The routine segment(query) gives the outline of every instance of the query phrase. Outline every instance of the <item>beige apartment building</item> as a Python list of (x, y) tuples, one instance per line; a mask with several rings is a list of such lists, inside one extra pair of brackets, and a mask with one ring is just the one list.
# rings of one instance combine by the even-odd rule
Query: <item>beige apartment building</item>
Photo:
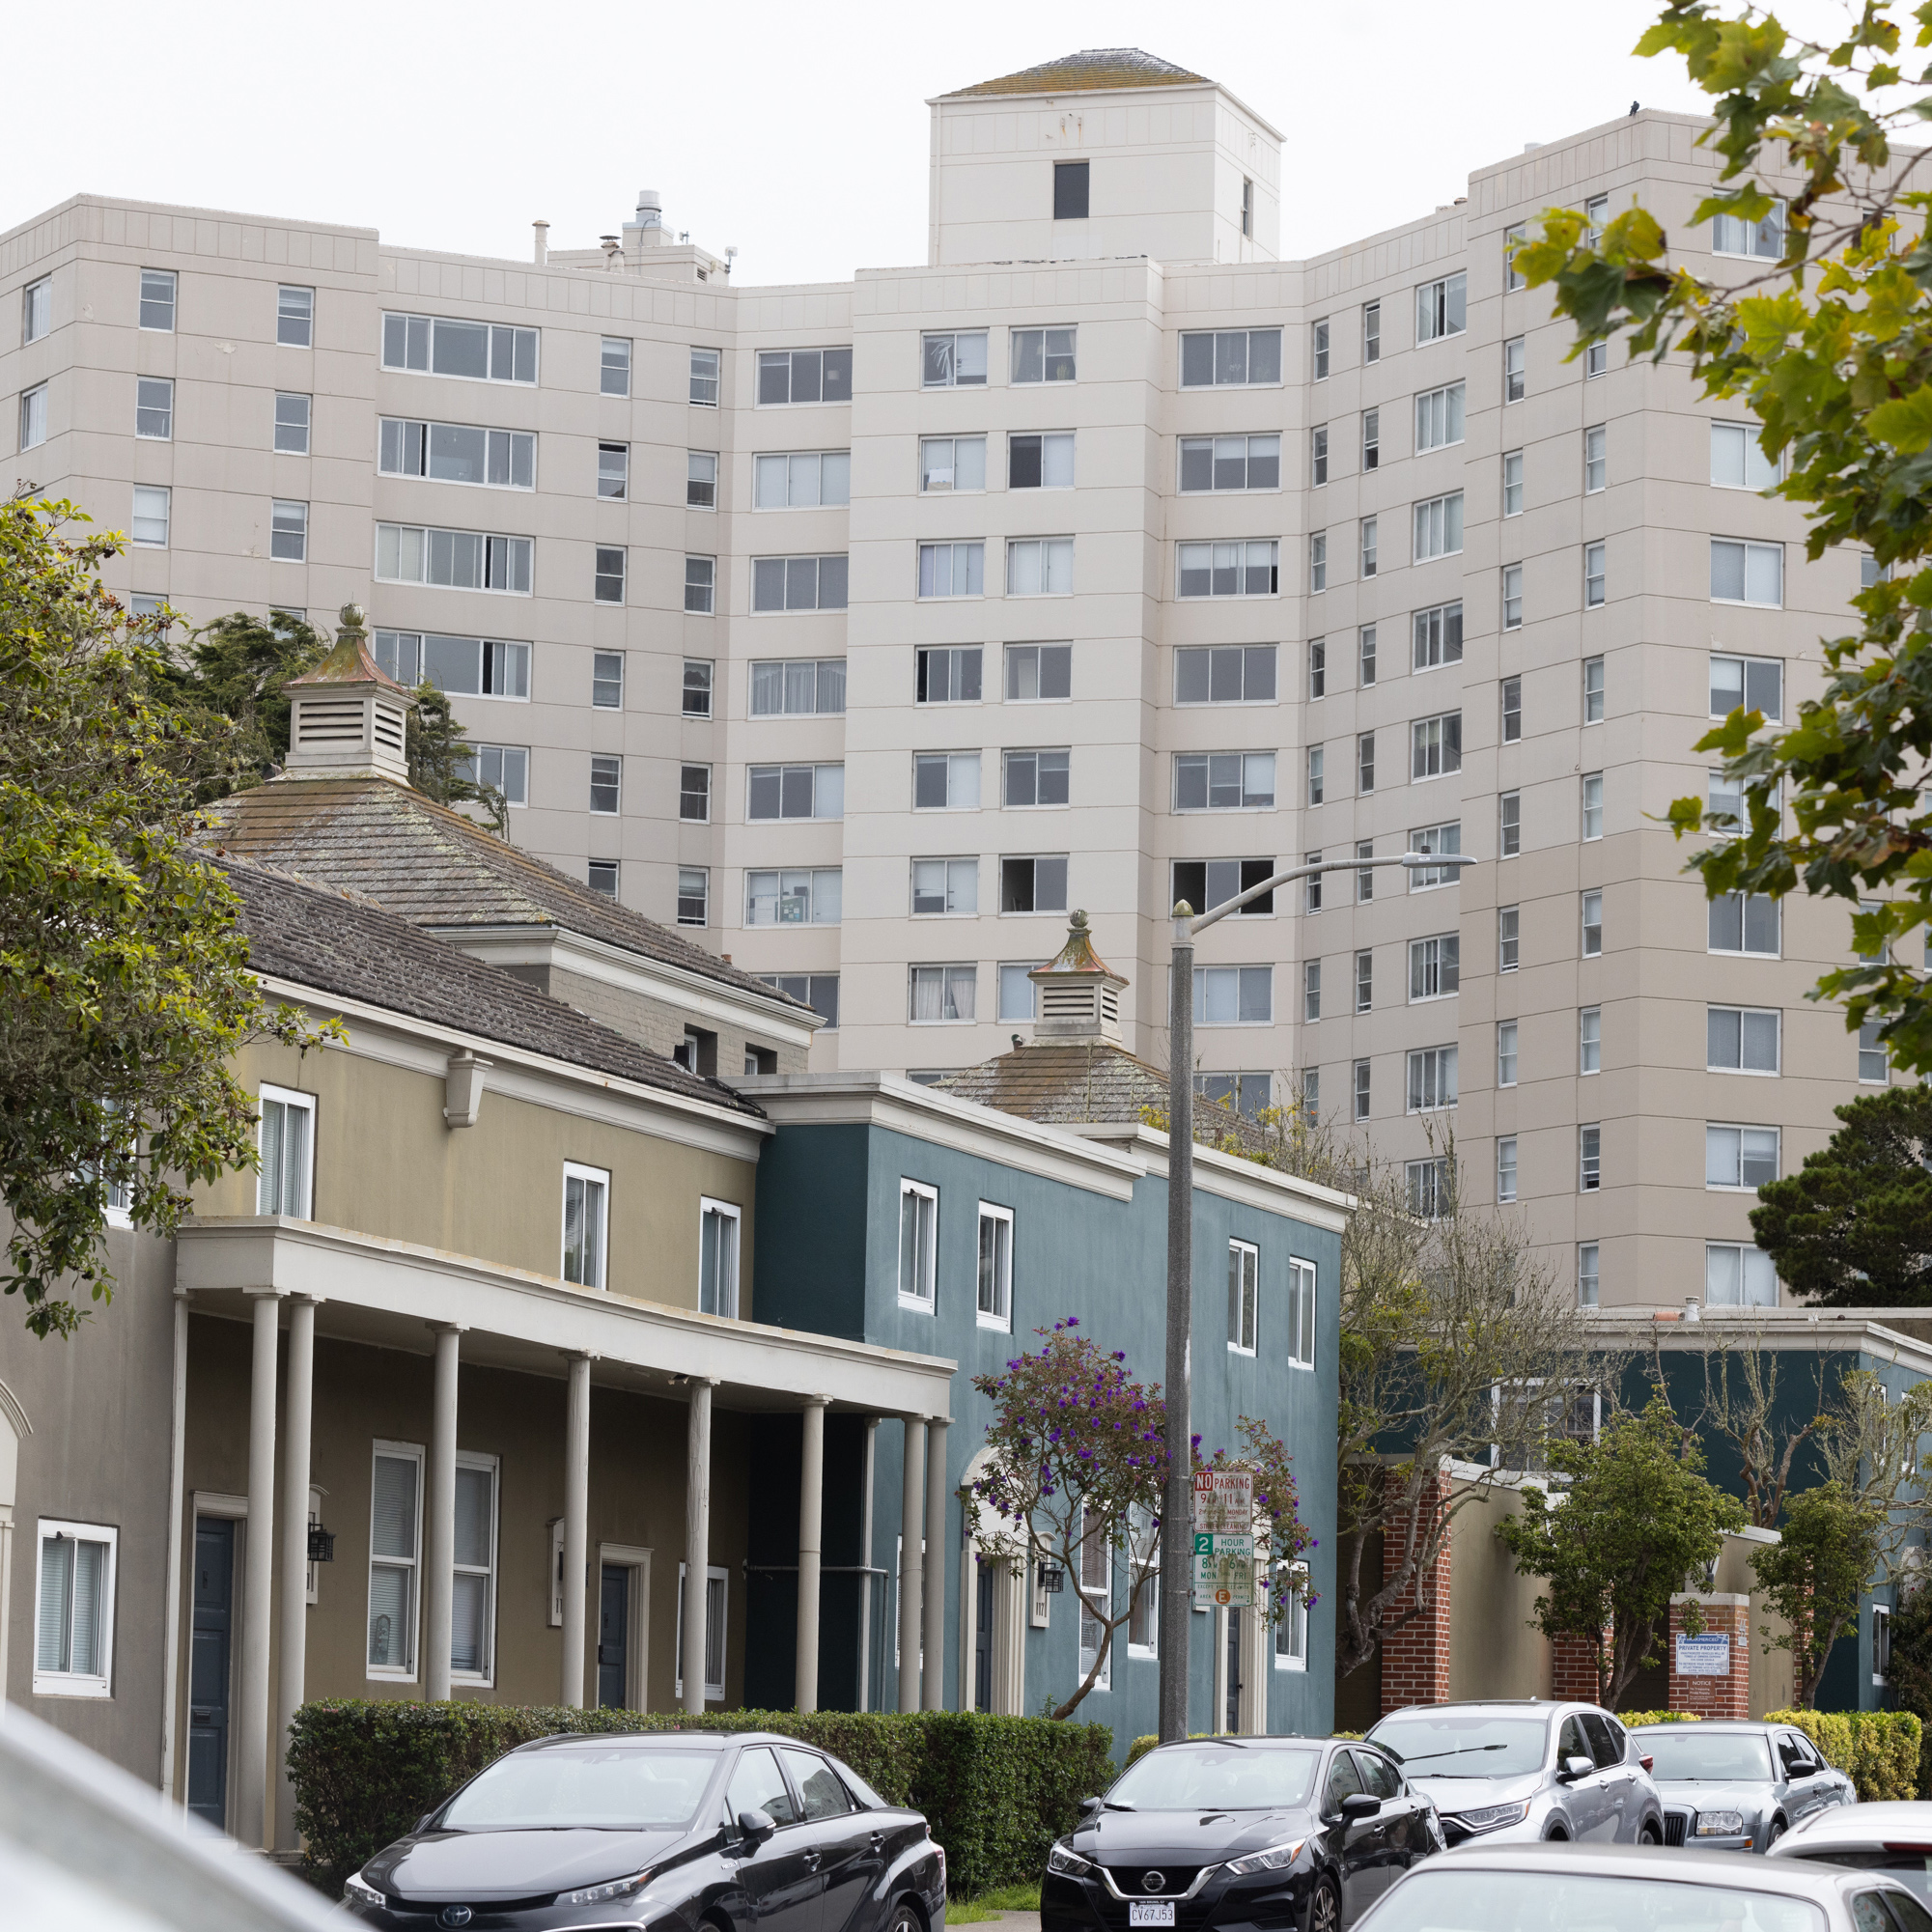
[(377, 232), (82, 196), (0, 235), (0, 379), (15, 486), (69, 497), (130, 539), (115, 586), (185, 616), (366, 603), (382, 667), (451, 690), (520, 844), (818, 1007), (812, 1064), (938, 1074), (985, 1060), (1032, 1017), (1030, 982), (1077, 905), (1123, 976), (1125, 1042), (1163, 1062), (1168, 906), (1216, 900), (1288, 861), (1455, 849), (1481, 861), (1458, 879), (1350, 871), (1204, 936), (1196, 990), (1200, 1071), (1248, 1106), (1299, 1092), (1402, 1161), (1426, 1206), (1451, 1132), (1469, 1196), (1518, 1202), (1554, 1275), (1604, 1304), (1777, 1299), (1749, 1233), (1750, 1189), (1823, 1142), (1835, 1106), (1887, 1073), (1805, 990), (1850, 943), (1846, 912), (1807, 902), (1708, 910), (1661, 814), (1710, 781), (1691, 744), (1736, 701), (1792, 713), (1861, 580), (1855, 554), (1805, 561), (1799, 514), (1757, 496), (1763, 462), (1743, 412), (1701, 402), (1680, 367), (1568, 360), (1569, 330), (1507, 272), (1508, 235), (1547, 205), (1652, 208), (1696, 266), (1754, 273), (1776, 238), (1688, 223), (1713, 174), (1692, 119), (1645, 112), (1498, 159), (1455, 204), (1306, 263), (1279, 261), (1280, 136), (1226, 87), (1133, 50), (1098, 50), (933, 99), (929, 262), (816, 286), (738, 287), (731, 262), (679, 236), (653, 191), (602, 245), (496, 261), (385, 245)]

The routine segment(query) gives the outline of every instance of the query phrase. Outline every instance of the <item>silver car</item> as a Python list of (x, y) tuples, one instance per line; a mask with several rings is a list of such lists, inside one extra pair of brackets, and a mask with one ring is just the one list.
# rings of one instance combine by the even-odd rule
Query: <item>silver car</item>
[(1857, 1804), (1854, 1781), (1826, 1763), (1804, 1734), (1788, 1726), (1762, 1722), (1708, 1721), (1640, 1726), (1629, 1734), (1652, 1764), (1652, 1776), (1664, 1802), (1666, 1844), (1715, 1850), (1765, 1852), (1787, 1833), (1818, 1814)]
[(1554, 1838), (1600, 1844), (1663, 1844), (1664, 1806), (1629, 1734), (1614, 1717), (1595, 1705), (1528, 1700), (1436, 1704), (1402, 1708), (1380, 1721), (1367, 1735), (1397, 1760), (1412, 1787), (1434, 1802), (1451, 1848), (1475, 1837), (1516, 1841)]
[(1820, 1811), (1780, 1838), (1771, 1852), (1773, 1857), (1890, 1873), (1932, 1907), (1932, 1802), (1880, 1802)]

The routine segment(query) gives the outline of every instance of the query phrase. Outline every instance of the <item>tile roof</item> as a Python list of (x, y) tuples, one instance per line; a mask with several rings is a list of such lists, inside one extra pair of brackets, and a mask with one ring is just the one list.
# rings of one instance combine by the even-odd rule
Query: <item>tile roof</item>
[(748, 972), (728, 965), (673, 930), (647, 919), (455, 812), (398, 783), (376, 777), (286, 777), (229, 796), (208, 808), (210, 825), (204, 841), (216, 852), (266, 864), (322, 884), (344, 887), (420, 926), (441, 931), (523, 926), (568, 931), (695, 974), (764, 1001), (797, 1004)]
[(1004, 95), (1045, 94), (1049, 95), (1177, 85), (1208, 82), (1208, 77), (1167, 63), (1135, 47), (1085, 49), (1020, 71), (954, 91), (943, 98)]
[(716, 1080), (692, 1074), (496, 967), (487, 965), (420, 930), (416, 924), (348, 890), (324, 886), (228, 855), (215, 861), (240, 898), (251, 966), (255, 971), (555, 1059), (754, 1117), (763, 1112)]

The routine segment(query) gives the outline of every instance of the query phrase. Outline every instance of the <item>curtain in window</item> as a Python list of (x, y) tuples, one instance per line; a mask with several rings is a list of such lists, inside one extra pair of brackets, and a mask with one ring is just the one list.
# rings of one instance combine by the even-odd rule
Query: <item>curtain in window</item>
[(309, 1108), (265, 1098), (261, 1102), (261, 1138), (257, 1214), (283, 1215), (304, 1219), (308, 1215), (307, 1188), (311, 1115)]
[(46, 1671), (64, 1671), (70, 1668), (70, 1625), (69, 1611), (72, 1589), (73, 1556), (76, 1546), (71, 1538), (47, 1538), (42, 1543), (41, 1592), (38, 1612), (36, 1669)]
[(701, 1219), (701, 1312), (729, 1317), (737, 1316), (737, 1223), (732, 1218), (713, 1209), (704, 1210)]

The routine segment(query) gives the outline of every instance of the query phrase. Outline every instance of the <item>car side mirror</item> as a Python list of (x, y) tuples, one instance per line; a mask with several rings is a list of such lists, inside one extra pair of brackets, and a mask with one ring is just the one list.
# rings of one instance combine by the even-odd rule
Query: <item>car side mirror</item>
[(739, 1812), (737, 1818), (738, 1827), (744, 1839), (755, 1845), (770, 1837), (775, 1832), (776, 1823), (770, 1813), (760, 1808), (749, 1808)]
[(412, 1835), (420, 1835), (431, 1829), (436, 1813), (433, 1811), (424, 1814), (416, 1823), (412, 1829)]
[(1573, 1754), (1564, 1759), (1559, 1776), (1561, 1781), (1571, 1782), (1592, 1775), (1596, 1768), (1593, 1759), (1578, 1754)]
[(1652, 1754), (1645, 1753), (1640, 1755), (1638, 1761), (1643, 1771), (1647, 1774), (1652, 1774), (1654, 1767), (1654, 1758)]
[(1382, 1808), (1383, 1801), (1379, 1797), (1366, 1793), (1354, 1793), (1343, 1798), (1341, 1805), (1341, 1815), (1344, 1823), (1354, 1823), (1377, 1815)]
[(1078, 1808), (1081, 1818), (1090, 1817), (1102, 1808), (1105, 1801), (1101, 1796), (1089, 1796), (1079, 1800)]

